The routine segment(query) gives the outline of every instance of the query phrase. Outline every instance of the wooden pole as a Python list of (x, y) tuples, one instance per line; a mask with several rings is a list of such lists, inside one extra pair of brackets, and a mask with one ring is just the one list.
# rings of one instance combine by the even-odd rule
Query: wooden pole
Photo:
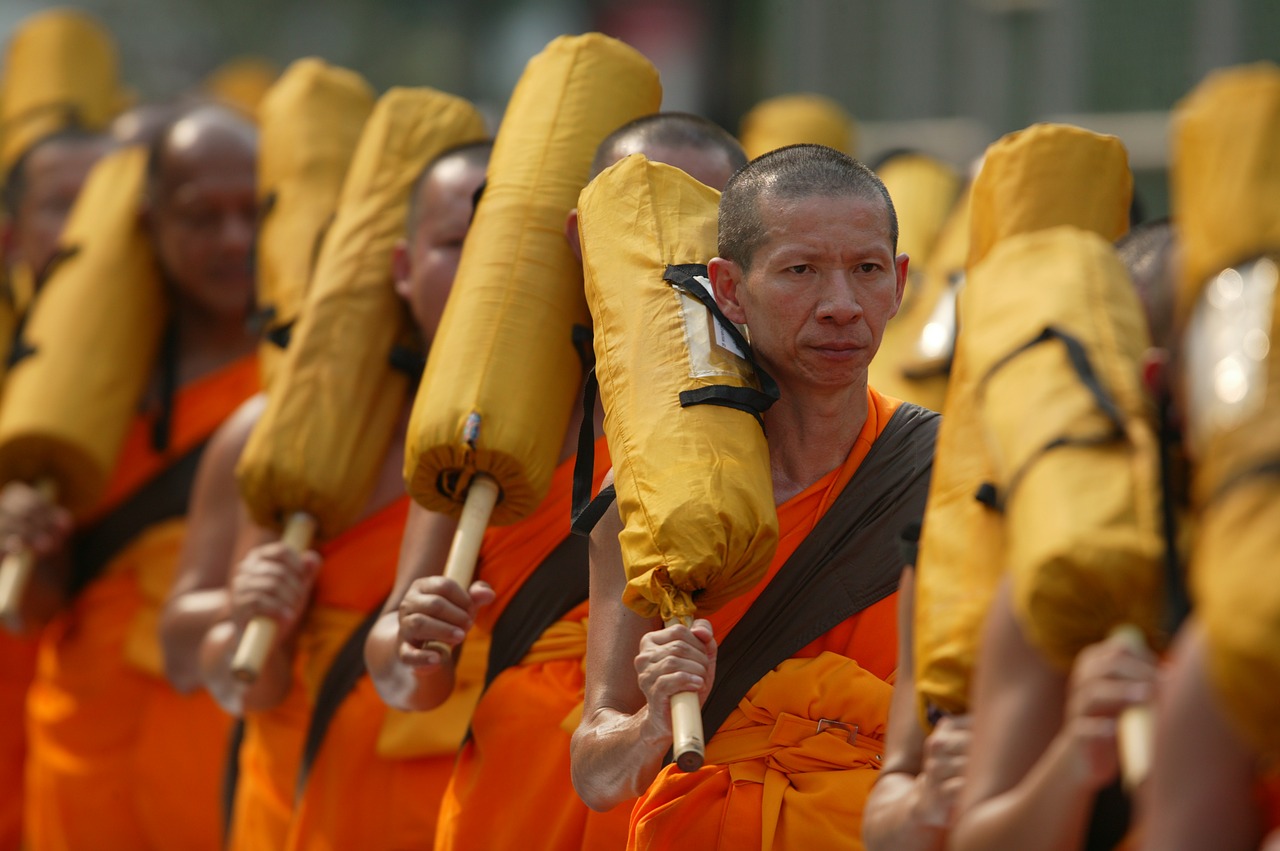
[[(471, 584), (484, 534), (500, 493), (496, 480), (485, 474), (476, 474), (470, 483), (462, 512), (448, 553), (443, 575), (457, 583), (465, 591)], [(427, 649), (435, 650), (445, 656), (451, 655), (454, 648), (443, 642), (434, 641), (427, 644)]]
[[(673, 741), (673, 755), (675, 763), (683, 772), (692, 772), (702, 767), (705, 756), (705, 745), (700, 703), (696, 692), (684, 692), (672, 696), (670, 700)], [(666, 626), (682, 625), (691, 626), (690, 621), (677, 617), (666, 620)]]
[[(1152, 706), (1143, 704), (1132, 706), (1124, 710), (1119, 717), (1117, 733), (1122, 782), (1125, 789), (1131, 793), (1135, 791), (1148, 774), (1152, 760), (1152, 753), (1155, 734), (1155, 721)], [(1145, 638), (1140, 630), (1132, 624), (1124, 624), (1115, 628), (1111, 634), (1120, 637), (1125, 644), (1136, 651), (1145, 651), (1147, 647)]]
[[(259, 616), (252, 619), (246, 627), (234, 654), (231, 667), (232, 674), (239, 681), (250, 684), (256, 681), (274, 644), (278, 626), (276, 620), (267, 616)], [(316, 529), (316, 519), (303, 512), (295, 512), (289, 517), (281, 537), (282, 542), (297, 554), (308, 550)]]
[[(7, 553), (0, 563), (0, 619), (11, 633), (19, 633), (23, 628), (21, 612), (23, 600), (28, 586), (35, 569), (36, 557), (29, 547), (24, 546), (16, 552)], [(40, 498), (51, 504), (55, 503), (57, 498), (57, 485), (55, 480), (49, 477), (38, 479), (34, 487)]]

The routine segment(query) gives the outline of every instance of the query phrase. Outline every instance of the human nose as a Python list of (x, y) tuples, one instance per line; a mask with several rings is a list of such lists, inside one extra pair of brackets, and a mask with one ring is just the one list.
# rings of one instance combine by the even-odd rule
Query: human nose
[(860, 318), (863, 312), (855, 287), (844, 275), (828, 274), (821, 277), (819, 298), (817, 308), (817, 318), (821, 321), (842, 325), (851, 323)]

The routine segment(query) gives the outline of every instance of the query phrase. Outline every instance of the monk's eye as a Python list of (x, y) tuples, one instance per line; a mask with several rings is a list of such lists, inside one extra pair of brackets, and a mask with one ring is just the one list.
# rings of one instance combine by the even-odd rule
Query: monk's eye
[(865, 274), (873, 273), (879, 270), (880, 266), (875, 263), (868, 262), (860, 264), (856, 267), (858, 272)]
[(799, 264), (787, 267), (786, 271), (793, 274), (804, 274), (812, 270), (812, 266), (808, 264)]

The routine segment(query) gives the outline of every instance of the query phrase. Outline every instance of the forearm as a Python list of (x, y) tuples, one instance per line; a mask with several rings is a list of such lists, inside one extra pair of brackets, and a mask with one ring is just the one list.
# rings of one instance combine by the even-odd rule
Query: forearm
[(293, 684), (293, 664), (294, 642), (291, 636), (276, 641), (259, 674), (252, 684), (246, 684), (232, 673), (232, 661), (244, 631), (228, 620), (223, 620), (214, 625), (205, 635), (201, 643), (199, 656), (201, 680), (217, 703), (229, 713), (239, 716), (251, 711), (262, 711), (275, 707), (285, 700)]
[(422, 668), (414, 668), (401, 661), (398, 650), (401, 639), (397, 612), (393, 611), (384, 613), (375, 624), (365, 644), (366, 667), (378, 693), (389, 706), (404, 711), (424, 711), (436, 708), (452, 694), (454, 683), (453, 656), (446, 654), (440, 664)]
[(593, 811), (606, 811), (645, 792), (661, 770), (664, 759), (672, 744), (670, 735), (656, 733), (649, 723), (648, 708), (646, 704), (633, 715), (610, 709), (603, 709), (583, 718), (571, 741), (571, 764), (573, 785), (582, 799)]
[(922, 811), (922, 776), (901, 772), (881, 772), (868, 798), (863, 820), (863, 840), (868, 851), (942, 851), (946, 846), (947, 830), (945, 825), (927, 819)]
[(166, 676), (173, 687), (181, 693), (190, 693), (204, 686), (201, 665), (201, 647), (206, 635), (216, 624), (229, 617), (229, 594), (225, 587), (186, 592), (170, 600), (163, 612), (160, 629)]
[(961, 815), (953, 830), (950, 845), (951, 851), (1020, 851), (1031, 848), (1041, 851), (1075, 851), (1081, 847), (1096, 792), (1080, 780), (1077, 760), (1065, 735), (1059, 735), (1023, 780), (1012, 789), (977, 803)]

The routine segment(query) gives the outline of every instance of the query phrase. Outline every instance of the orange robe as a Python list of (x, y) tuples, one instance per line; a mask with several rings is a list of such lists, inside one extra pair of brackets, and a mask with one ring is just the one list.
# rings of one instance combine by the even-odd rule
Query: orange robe
[[(781, 664), (755, 684), (706, 745), (706, 765), (696, 772), (683, 773), (673, 764), (664, 768), (633, 809), (627, 849), (732, 849), (736, 851), (787, 849), (861, 848), (861, 811), (880, 766), (896, 661), (896, 592), (854, 615)], [(763, 583), (710, 616), (716, 635), (725, 637), (842, 492), (899, 403), (870, 390), (868, 418), (845, 463), (778, 508), (781, 542)]]
[(0, 725), (0, 851), (20, 851), (22, 835), (23, 777), (27, 745), (25, 725), (21, 722), (29, 686), (34, 676), (38, 643), (34, 638), (13, 636), (6, 632), (0, 634), (0, 719), (6, 719)]
[[(377, 694), (370, 679), (364, 675), (334, 714), (297, 806), (286, 843), (278, 847), (292, 849), (429, 849), (435, 829), (437, 808), (482, 681), (487, 643), (469, 638), (459, 664), (455, 694), (432, 712), (404, 713), (388, 708)], [(404, 497), (329, 544), (310, 610), (298, 634), (298, 658), (308, 700), (312, 702), (340, 647), (368, 613), (381, 603), (393, 586), (401, 538), (409, 501)]]
[[(392, 587), (401, 535), (407, 514), (408, 497), (402, 497), (371, 514), (339, 536), (318, 547), (324, 561), (315, 582), (312, 608), (299, 629), (293, 686), (283, 702), (270, 710), (246, 714), (244, 736), (239, 755), (239, 773), (228, 848), (232, 851), (281, 851), (288, 841), (295, 808), (296, 783), (307, 730), (320, 680), (347, 635)], [(323, 627), (336, 619), (323, 614), (335, 606), (350, 614), (333, 631)], [(375, 847), (353, 839), (339, 847)], [(348, 776), (347, 792), (355, 785)]]
[[(501, 673), (482, 696), (472, 719), (472, 735), (460, 752), (441, 809), (436, 844), (438, 851), (477, 851), (481, 849), (536, 848), (540, 851), (605, 851), (624, 847), (629, 807), (624, 805), (604, 814), (591, 812), (578, 798), (570, 779), (569, 740), (580, 716), (583, 697), (587, 606), (584, 601), (544, 632), (521, 663)], [(494, 586), (498, 600), (482, 611), (477, 627), (491, 632), (503, 610), (531, 573), (569, 535), (572, 460), (556, 469), (548, 496), (533, 515), (515, 526), (489, 530), (482, 547), (477, 575)], [(605, 442), (596, 442), (594, 478), (597, 488), (609, 465)]]
[[(27, 703), (29, 742), (25, 815), (29, 846), (34, 851), (137, 851), (141, 849), (219, 849), (222, 830), (219, 799), (230, 721), (207, 694), (180, 695), (165, 682), (158, 636), (158, 617), (178, 559), (184, 523), (177, 519), (153, 525), (120, 550), (105, 568), (42, 632), (36, 676)], [(161, 455), (150, 448), (150, 419), (138, 418), (131, 428), (100, 515), (114, 507), (212, 433), (237, 406), (257, 390), (257, 360), (246, 358), (182, 387), (175, 398), (170, 449)]]

